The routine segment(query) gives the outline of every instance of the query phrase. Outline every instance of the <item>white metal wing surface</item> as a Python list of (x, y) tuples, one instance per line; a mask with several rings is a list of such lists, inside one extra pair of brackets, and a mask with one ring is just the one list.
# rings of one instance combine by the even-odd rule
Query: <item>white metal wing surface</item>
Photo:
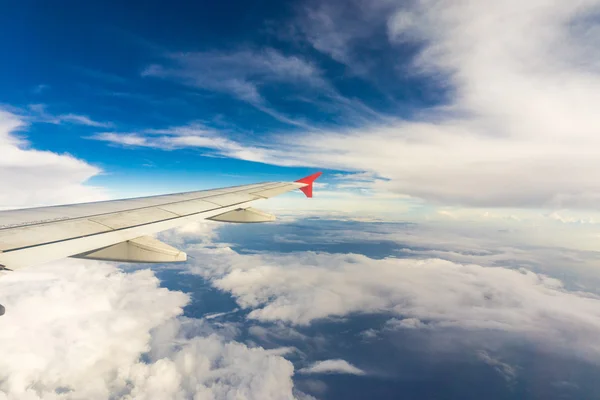
[(322, 173), (317, 173), (294, 182), (269, 182), (210, 190), (110, 201), (4, 211), (0, 212), (0, 268), (10, 270), (21, 268), (67, 257), (74, 257), (125, 262), (170, 262), (185, 261), (186, 254), (149, 236), (155, 233), (182, 225), (192, 220), (211, 219), (224, 222), (267, 222), (275, 217), (250, 207), (250, 203), (301, 188), (308, 197), (312, 197), (312, 183)]

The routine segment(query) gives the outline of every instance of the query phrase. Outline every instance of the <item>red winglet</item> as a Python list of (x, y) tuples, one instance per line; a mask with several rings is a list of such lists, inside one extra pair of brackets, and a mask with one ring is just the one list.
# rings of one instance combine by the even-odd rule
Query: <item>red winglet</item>
[(313, 183), (318, 177), (322, 175), (322, 172), (318, 172), (303, 178), (296, 181), (295, 182), (307, 184), (308, 185), (300, 188), (299, 188), (306, 196), (306, 197), (310, 198), (314, 197), (312, 195)]

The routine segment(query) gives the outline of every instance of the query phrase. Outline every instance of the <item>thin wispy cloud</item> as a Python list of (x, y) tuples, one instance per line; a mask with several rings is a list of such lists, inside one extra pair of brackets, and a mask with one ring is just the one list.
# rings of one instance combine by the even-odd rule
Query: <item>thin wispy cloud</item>
[[(598, 146), (600, 118), (595, 105), (599, 103), (600, 74), (596, 71), (600, 54), (591, 44), (595, 25), (583, 17), (597, 10), (597, 2), (558, 3), (539, 0), (530, 4), (527, 12), (522, 12), (522, 3), (514, 1), (499, 3), (481, 2), (475, 6), (460, 2), (422, 1), (387, 13), (387, 39), (391, 45), (419, 44), (420, 50), (412, 63), (414, 73), (447, 79), (453, 95), (445, 106), (422, 110), (416, 119), (369, 123), (359, 127), (299, 131), (292, 136), (272, 134), (260, 148), (238, 143), (245, 151), (223, 151), (223, 155), (281, 165), (320, 167), (357, 172), (370, 172), (387, 180), (379, 186), (383, 189), (424, 199), (434, 203), (480, 207), (496, 207), (598, 209), (600, 194), (600, 178), (594, 171), (600, 170), (600, 162), (595, 150)], [(159, 68), (152, 74), (165, 76), (174, 75), (200, 87), (226, 91), (255, 104), (261, 104), (260, 81), (288, 80), (316, 86), (325, 85), (317, 70), (301, 62), (267, 52), (258, 57), (253, 53), (241, 53), (239, 65), (236, 57), (208, 54), (181, 56), (185, 67), (174, 70)], [(227, 69), (220, 77), (209, 71), (209, 67)], [(327, 16), (332, 22), (342, 17), (332, 10)], [(236, 65), (249, 67), (230, 76)], [(273, 76), (266, 77), (256, 71), (265, 69)], [(479, 15), (485, 15), (485, 24), (477, 22)], [(390, 7), (388, 2), (376, 2), (381, 7)], [(326, 13), (330, 8), (324, 7), (319, 13)]]
[(115, 125), (111, 122), (103, 122), (94, 120), (86, 115), (75, 114), (71, 113), (63, 114), (54, 114), (49, 112), (47, 106), (43, 104), (32, 104), (28, 107), (35, 122), (41, 122), (59, 125), (64, 124), (69, 124), (80, 125), (99, 128), (110, 128)]
[(366, 76), (370, 73), (377, 73), (374, 71), (375, 63), (371, 60), (363, 56), (365, 50), (373, 50), (379, 46), (386, 45), (377, 35), (385, 32), (385, 22), (390, 12), (399, 6), (391, 1), (379, 1), (371, 2), (360, 0), (352, 0), (345, 2), (328, 2), (310, 1), (300, 6), (296, 18), (292, 23), (300, 33), (301, 39), (307, 42), (316, 50), (343, 64), (354, 74)]
[[(154, 64), (149, 66), (142, 72), (142, 76), (174, 80), (191, 87), (226, 94), (251, 105), (258, 110), (285, 124), (308, 131), (321, 131), (321, 126), (309, 122), (308, 117), (298, 115), (291, 116), (289, 112), (285, 112), (276, 104), (282, 101), (293, 103), (303, 102), (311, 105), (324, 112), (346, 118), (348, 122), (363, 123), (367, 120), (390, 120), (390, 117), (371, 108), (358, 99), (345, 97), (326, 79), (322, 70), (314, 63), (299, 55), (287, 55), (272, 48), (265, 48), (258, 50), (243, 49), (229, 52), (216, 51), (204, 52), (176, 53), (167, 54), (165, 64)], [(279, 93), (282, 88), (287, 88), (287, 94), (282, 99)], [(267, 93), (274, 88), (277, 92), (276, 97)]]
[(99, 69), (89, 68), (78, 66), (69, 66), (68, 68), (73, 71), (77, 74), (99, 81), (110, 84), (125, 85), (130, 83), (128, 79), (122, 76), (117, 74), (104, 71)]
[(83, 125), (87, 126), (94, 127), (108, 128), (113, 126), (113, 124), (109, 122), (101, 122), (93, 120), (89, 117), (84, 115), (72, 114), (61, 114), (56, 116), (56, 120), (57, 120), (59, 124), (64, 122), (69, 123)]
[(242, 50), (230, 52), (202, 52), (176, 53), (167, 55), (167, 65), (154, 64), (148, 67), (142, 72), (142, 76), (174, 79), (191, 86), (202, 89), (225, 93), (250, 104), (265, 113), (282, 122), (303, 128), (313, 128), (308, 123), (296, 118), (292, 118), (278, 111), (275, 107), (271, 105), (261, 92), (261, 86), (268, 83), (285, 84), (294, 86), (307, 85), (314, 87), (321, 87), (326, 85), (318, 68), (311, 63), (297, 56), (287, 56), (272, 48), (260, 50)]
[(143, 147), (156, 148), (166, 150), (172, 150), (184, 148), (197, 148), (216, 151), (217, 153), (222, 155), (246, 150), (245, 147), (223, 135), (218, 131), (199, 124), (193, 124), (186, 126), (174, 127), (162, 129), (152, 129), (142, 130), (138, 132), (101, 132), (88, 137), (89, 139), (102, 141), (126, 147)]
[(45, 92), (50, 89), (50, 86), (46, 84), (39, 84), (33, 88), (32, 92), (37, 95), (41, 94), (44, 92)]

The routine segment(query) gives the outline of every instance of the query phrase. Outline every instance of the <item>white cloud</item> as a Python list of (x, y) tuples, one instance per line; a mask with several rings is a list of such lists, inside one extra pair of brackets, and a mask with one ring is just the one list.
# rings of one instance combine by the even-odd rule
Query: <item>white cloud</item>
[(340, 359), (330, 359), (332, 360), (327, 360), (315, 362), (310, 366), (299, 370), (298, 372), (304, 374), (344, 374), (361, 375), (365, 375), (365, 372), (344, 360)]
[[(216, 228), (219, 226), (219, 223), (205, 219), (204, 221), (192, 222), (177, 228), (159, 233), (161, 240), (166, 241), (180, 247), (185, 246), (200, 246), (208, 244), (213, 244), (213, 240), (217, 238)], [(217, 242), (215, 245), (219, 245)]]
[(198, 87), (231, 93), (251, 103), (263, 101), (254, 79), (283, 82), (296, 81), (319, 86), (324, 84), (319, 71), (315, 66), (296, 56), (287, 56), (274, 49), (268, 48), (260, 51), (242, 50), (227, 53), (223, 52), (202, 52), (180, 53), (168, 55), (174, 64), (172, 68), (153, 65), (147, 68), (142, 74), (144, 76), (175, 77), (191, 83)]
[(370, 328), (368, 329), (363, 331), (358, 335), (361, 337), (365, 340), (370, 340), (378, 338), (379, 332), (376, 330), (372, 328)]
[(106, 197), (102, 190), (85, 184), (90, 178), (100, 173), (100, 169), (70, 155), (31, 149), (26, 141), (19, 133), (26, 128), (26, 123), (23, 117), (0, 109), (0, 177), (2, 188), (0, 195), (0, 207), (7, 208), (21, 208), (27, 206), (100, 200)]
[(109, 142), (115, 144), (123, 146), (130, 146), (147, 147), (148, 140), (144, 137), (134, 133), (119, 133), (119, 134), (111, 132), (103, 132), (90, 136), (91, 139)]
[(3, 357), (0, 361), (1, 389), (10, 398), (51, 398), (57, 389), (65, 388), (83, 398), (106, 398), (113, 390), (112, 385), (125, 385), (118, 382), (118, 368), (136, 363), (141, 353), (147, 351), (151, 329), (181, 313), (181, 308), (187, 301), (187, 295), (158, 288), (159, 282), (149, 270), (126, 274), (107, 264), (76, 261), (65, 261), (45, 266), (4, 274), (0, 280), (2, 300), (8, 312), (2, 317), (1, 344)]
[(188, 295), (159, 287), (159, 281), (149, 269), (126, 274), (110, 264), (77, 260), (66, 260), (45, 266), (4, 274), (0, 280), (0, 291), (7, 310), (1, 321), (3, 327), (0, 331), (0, 398), (5, 399), (131, 399), (229, 399), (233, 398), (258, 399), (293, 399), (293, 365), (282, 357), (291, 349), (266, 350), (247, 346), (231, 340), (237, 333), (225, 326), (217, 330), (201, 320), (178, 318), (188, 300)]
[(261, 93), (260, 86), (266, 83), (286, 84), (293, 85), (297, 88), (306, 85), (313, 87), (326, 87), (325, 81), (321, 77), (321, 73), (317, 67), (303, 59), (293, 55), (285, 55), (271, 47), (261, 50), (240, 49), (236, 51), (228, 52), (211, 51), (207, 52), (174, 53), (168, 55), (167, 65), (151, 65), (142, 72), (142, 76), (174, 79), (187, 85), (202, 89), (226, 93), (252, 105), (259, 110), (282, 122), (299, 127), (311, 129), (310, 125), (300, 119), (293, 119), (273, 108)]
[(249, 150), (236, 142), (226, 138), (215, 130), (203, 126), (199, 124), (193, 124), (188, 126), (178, 127), (172, 127), (164, 129), (149, 129), (138, 132), (131, 133), (115, 132), (102, 132), (91, 135), (88, 139), (103, 141), (126, 147), (144, 147), (159, 148), (165, 150), (172, 150), (184, 148), (193, 147), (230, 153), (245, 152)]
[[(310, 18), (333, 35), (319, 36), (312, 44), (342, 60), (365, 28), (371, 35), (369, 25), (386, 17), (390, 43), (400, 48), (408, 43), (421, 45), (421, 51), (413, 62), (411, 72), (441, 84), (449, 94), (449, 101), (443, 106), (422, 111), (412, 120), (365, 124), (359, 128), (299, 132), (294, 135), (274, 135), (261, 146), (238, 144), (235, 150), (216, 148), (224, 156), (287, 166), (309, 166), (370, 173), (385, 179), (376, 184), (376, 189), (410, 195), (438, 203), (483, 207), (494, 207), (598, 209), (600, 194), (600, 166), (597, 155), (600, 119), (595, 106), (600, 102), (600, 53), (596, 45), (598, 33), (594, 13), (598, 11), (598, 0), (571, 2), (536, 0), (525, 5), (521, 1), (482, 2), (422, 0), (407, 6), (384, 1), (351, 3), (359, 9), (356, 29), (340, 30), (347, 13), (332, 6), (316, 7)], [(285, 65), (289, 62), (273, 62), (267, 50), (266, 55), (247, 57), (251, 72), (256, 67), (271, 72), (275, 79), (306, 78), (313, 75), (310, 68), (291, 68), (293, 78), (270, 65)], [(197, 63), (193, 55), (180, 56), (199, 68), (185, 69), (184, 77), (204, 87), (211, 84), (201, 73), (207, 54), (201, 54)], [(232, 80), (247, 90), (226, 89), (254, 102), (258, 97), (252, 73), (240, 72), (241, 80)], [(227, 63), (235, 57), (210, 53), (208, 65)], [(232, 79), (228, 76), (214, 81), (227, 82)], [(164, 69), (153, 75), (167, 75)]]
[(314, 49), (345, 65), (353, 73), (369, 78), (368, 73), (376, 74), (379, 70), (372, 58), (363, 56), (366, 49), (373, 50), (381, 49), (385, 44), (378, 35), (385, 24), (385, 20), (397, 6), (396, 2), (387, 0), (371, 1), (350, 0), (343, 3), (311, 1), (305, 2), (294, 24), (301, 33), (302, 39), (309, 43)]
[(234, 309), (234, 310), (227, 312), (223, 312), (207, 314), (203, 316), (203, 319), (208, 320), (222, 317), (228, 315), (234, 314), (240, 310), (238, 309)]
[[(503, 333), (508, 338), (519, 338), (533, 341), (549, 351), (561, 351), (568, 349), (582, 358), (600, 360), (600, 298), (593, 294), (566, 290), (559, 280), (525, 270), (517, 270), (500, 267), (484, 267), (473, 264), (460, 264), (438, 259), (415, 260), (390, 258), (378, 260), (355, 254), (317, 254), (309, 252), (285, 254), (239, 254), (226, 247), (196, 246), (189, 252), (197, 258), (191, 271), (209, 278), (217, 288), (230, 292), (236, 299), (239, 306), (249, 310), (248, 318), (265, 322), (269, 321), (305, 325), (319, 319), (351, 315), (355, 313), (383, 313), (397, 316), (385, 328), (390, 329), (458, 329), (470, 332), (494, 331)], [(343, 231), (336, 230), (336, 235), (344, 235)]]
[(205, 399), (235, 399), (239, 398), (256, 399), (294, 399), (292, 377), (294, 369), (293, 365), (282, 357), (280, 353), (259, 348), (249, 348), (244, 344), (224, 341), (216, 335), (205, 337), (196, 337), (174, 347), (168, 358), (154, 359), (152, 363), (137, 363), (131, 367), (129, 378), (133, 387), (129, 395), (124, 398), (139, 399), (161, 398), (186, 399), (190, 398)]
[(427, 325), (423, 323), (423, 322), (416, 318), (408, 318), (400, 319), (392, 318), (386, 322), (385, 327), (387, 329), (395, 330), (402, 329), (417, 329), (426, 327)]
[(399, 10), (388, 22), (391, 40), (418, 42), (424, 46), (414, 65), (420, 72), (434, 78), (442, 74), (452, 86), (453, 97), (447, 108), (427, 112), (421, 121), (400, 123), (387, 127), (376, 127), (358, 132), (351, 131), (301, 138), (302, 142), (330, 150), (333, 157), (319, 157), (337, 168), (371, 171), (392, 180), (384, 185), (391, 189), (436, 201), (474, 205), (493, 205), (526, 207), (559, 206), (597, 208), (600, 190), (598, 177), (591, 172), (598, 169), (597, 158), (590, 149), (597, 148), (599, 118), (594, 106), (598, 101), (600, 78), (597, 67), (600, 53), (589, 45), (598, 32), (591, 17), (597, 11), (598, 1), (560, 2), (541, 0), (524, 4), (518, 1), (493, 2), (443, 1), (416, 1), (414, 7), (398, 6)]
[(517, 376), (517, 372), (516, 368), (498, 359), (491, 356), (488, 352), (482, 350), (478, 352), (478, 358), (496, 370), (506, 381), (510, 383), (514, 381)]
[[(166, 54), (162, 63), (151, 65), (142, 72), (142, 76), (166, 79), (181, 83), (189, 87), (226, 94), (249, 104), (258, 110), (285, 124), (308, 131), (321, 131), (318, 127), (309, 122), (311, 115), (298, 112), (293, 117), (287, 112), (279, 111), (278, 105), (282, 102), (300, 104), (302, 108), (313, 107), (316, 112), (323, 113), (345, 125), (361, 125), (370, 120), (390, 121), (391, 118), (372, 109), (359, 99), (345, 97), (323, 77), (323, 71), (313, 62), (303, 55), (286, 54), (273, 48), (266, 47), (261, 49), (242, 48), (232, 51), (213, 51), (174, 53)], [(283, 88), (293, 90), (289, 95), (283, 96), (279, 94)], [(275, 96), (267, 89), (276, 88), (278, 92)]]
[(102, 122), (93, 120), (89, 116), (70, 113), (66, 114), (52, 114), (48, 112), (44, 104), (33, 104), (29, 106), (30, 111), (33, 112), (33, 121), (59, 125), (65, 123), (95, 127), (109, 128), (114, 126), (109, 122)]
[(101, 122), (93, 120), (89, 117), (84, 115), (70, 114), (64, 114), (62, 115), (58, 115), (57, 118), (60, 123), (65, 122), (82, 125), (94, 127), (101, 127), (105, 128), (112, 127), (114, 124), (106, 122)]
[(569, 224), (595, 224), (595, 223), (594, 219), (590, 217), (586, 219), (573, 217), (571, 216), (565, 216), (558, 213), (560, 212), (555, 211), (546, 215), (546, 217), (559, 222)]

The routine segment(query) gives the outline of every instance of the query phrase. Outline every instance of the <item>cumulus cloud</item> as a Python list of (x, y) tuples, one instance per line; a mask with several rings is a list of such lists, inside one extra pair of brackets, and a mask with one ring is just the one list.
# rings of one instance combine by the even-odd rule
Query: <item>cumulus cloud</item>
[(118, 383), (118, 367), (135, 364), (142, 353), (147, 351), (151, 329), (180, 314), (188, 299), (186, 295), (160, 288), (158, 280), (148, 269), (127, 275), (109, 264), (75, 261), (64, 261), (45, 266), (4, 274), (0, 280), (2, 288), (2, 300), (8, 311), (2, 318), (1, 345), (3, 355), (0, 365), (2, 391), (10, 398), (34, 399), (57, 396), (61, 391), (86, 398), (106, 398), (113, 390), (112, 385), (124, 386), (125, 382)]
[(27, 206), (100, 200), (106, 197), (103, 190), (84, 184), (92, 177), (101, 173), (100, 169), (70, 155), (32, 149), (21, 135), (27, 125), (24, 118), (13, 113), (0, 109), (0, 176), (0, 180), (3, 189), (0, 194), (0, 205), (5, 208), (20, 208)]
[(201, 399), (234, 399), (238, 398), (257, 399), (294, 399), (292, 377), (294, 370), (293, 364), (280, 356), (287, 352), (269, 351), (259, 348), (250, 348), (243, 344), (231, 341), (227, 342), (216, 334), (205, 337), (197, 336), (182, 343), (176, 343), (168, 353), (168, 357), (153, 358), (151, 363), (137, 363), (131, 367), (130, 377), (133, 388), (126, 398), (137, 399), (146, 399), (161, 398), (186, 399), (191, 397)]
[(107, 263), (67, 260), (32, 269), (26, 269), (1, 276), (0, 287), (7, 314), (2, 317), (0, 335), (0, 399), (104, 399), (108, 398), (123, 399), (223, 399), (236, 398), (259, 399), (293, 399), (293, 365), (280, 356), (288, 351), (252, 348), (232, 340), (237, 333), (235, 328), (222, 327), (217, 329), (201, 320), (178, 318), (189, 299), (187, 295), (160, 287), (158, 280), (149, 269), (126, 273)]
[(314, 363), (308, 367), (301, 369), (297, 372), (304, 374), (344, 374), (361, 375), (365, 375), (365, 372), (344, 360), (340, 359), (332, 359), (330, 360), (319, 361)]
[(230, 292), (236, 299), (240, 307), (248, 310), (248, 318), (266, 322), (281, 321), (290, 324), (307, 325), (321, 319), (363, 313), (389, 314), (392, 318), (385, 329), (427, 329), (431, 330), (458, 329), (468, 332), (490, 331), (503, 333), (508, 337), (526, 339), (538, 343), (551, 351), (568, 349), (582, 357), (596, 360), (600, 358), (600, 343), (597, 339), (600, 328), (600, 299), (594, 294), (566, 290), (559, 280), (523, 269), (513, 269), (456, 263), (438, 259), (417, 260), (389, 258), (378, 260), (355, 254), (330, 254), (306, 252), (287, 254), (239, 254), (227, 247), (200, 246), (189, 252), (199, 260), (191, 271), (209, 278), (215, 287)]

